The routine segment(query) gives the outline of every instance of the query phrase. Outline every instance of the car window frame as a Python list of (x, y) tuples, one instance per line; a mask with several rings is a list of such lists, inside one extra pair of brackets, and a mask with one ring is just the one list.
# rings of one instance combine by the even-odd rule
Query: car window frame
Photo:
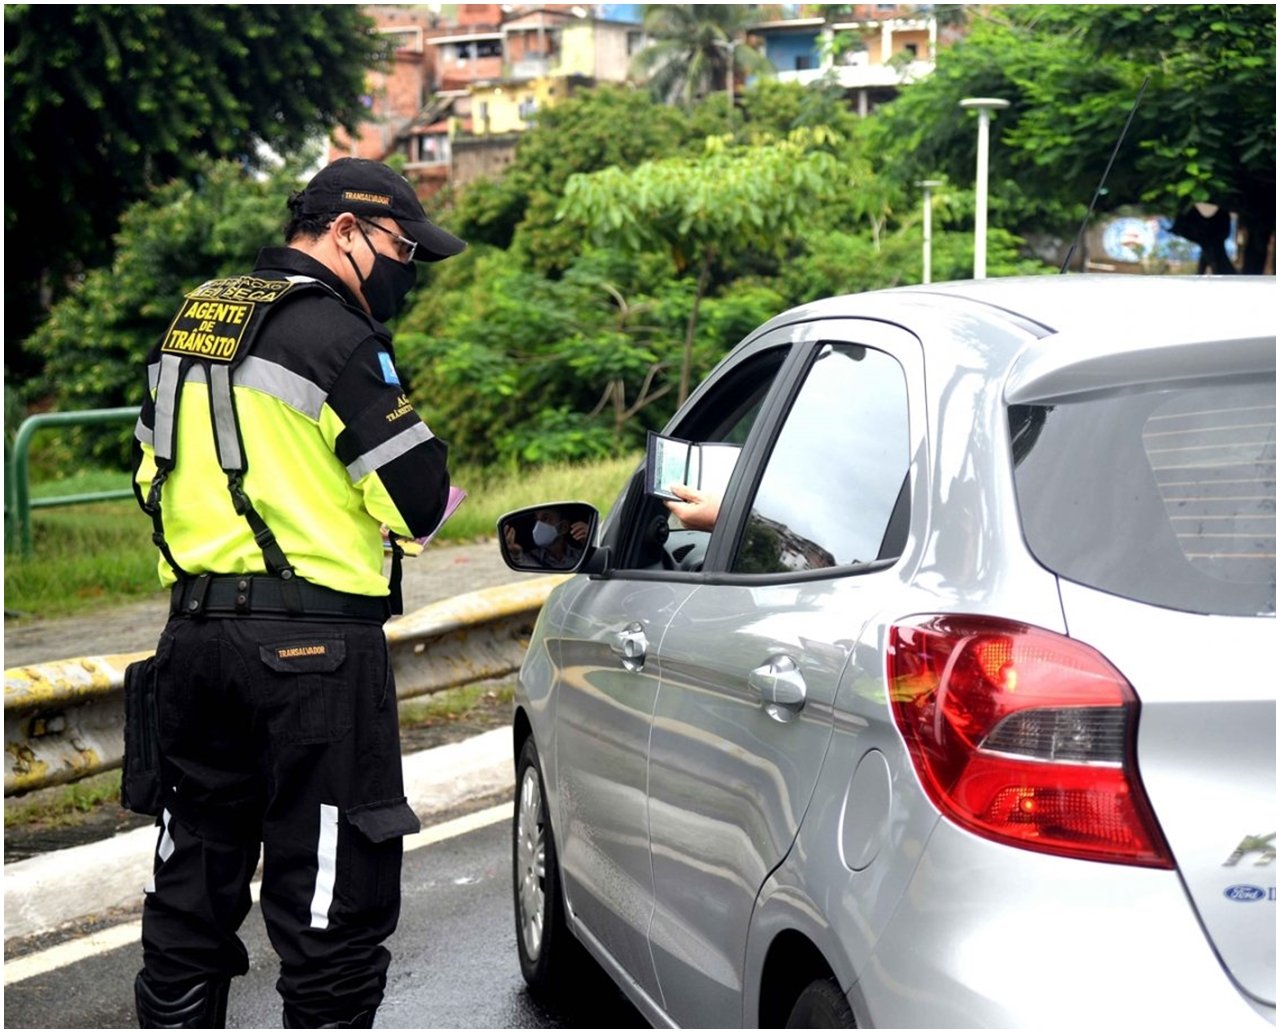
[[(736, 468), (726, 497), (727, 509), (723, 507), (704, 562), (703, 581), (718, 584), (765, 584), (788, 583), (861, 575), (896, 567), (905, 561), (924, 513), (920, 486), (922, 477), (927, 480), (927, 458), (923, 380), (924, 361), (922, 341), (912, 332), (899, 324), (869, 318), (833, 318), (799, 324), (785, 329), (792, 339), (792, 352), (778, 379), (786, 381), (771, 411), (753, 429), (752, 454)], [(862, 346), (885, 353), (897, 362), (903, 374), (907, 406), (908, 457), (907, 462), (907, 541), (898, 557), (853, 565), (838, 565), (810, 570), (767, 573), (745, 573), (732, 571), (732, 563), (750, 515), (750, 508), (784, 424), (814, 364), (827, 344)]]
[[(661, 431), (665, 435), (694, 441), (707, 422), (699, 410), (709, 395), (714, 395), (747, 364), (757, 361), (774, 350), (783, 352), (782, 359), (764, 398), (759, 415), (742, 447), (742, 452), (726, 487), (720, 516), (708, 547), (708, 556), (740, 483), (751, 465), (761, 436), (779, 409), (779, 398), (793, 381), (797, 362), (795, 334), (790, 326), (770, 330), (742, 343), (727, 355), (692, 393), (684, 405)], [(636, 553), (639, 524), (650, 519), (646, 512), (659, 513), (651, 498), (646, 497), (643, 488), (643, 468), (643, 463), (629, 480), (620, 497), (619, 518), (610, 522), (600, 543), (612, 548), (619, 561), (602, 576), (640, 580), (702, 581), (706, 570), (688, 571), (623, 565)]]
[[(691, 571), (610, 565), (608, 570), (591, 577), (714, 584), (762, 584), (829, 579), (893, 568), (904, 562), (913, 542), (920, 534), (917, 521), (923, 519), (921, 478), (927, 478), (923, 345), (919, 337), (900, 324), (874, 318), (852, 317), (805, 320), (770, 328), (735, 348), (701, 383), (661, 433), (691, 441), (690, 434), (702, 425), (698, 407), (745, 363), (775, 348), (786, 348), (786, 354), (765, 396), (760, 415), (743, 445), (742, 454), (727, 485), (717, 523), (711, 535), (702, 570)], [(898, 558), (854, 566), (837, 566), (806, 571), (762, 574), (735, 573), (729, 568), (750, 511), (750, 507), (785, 418), (790, 412), (821, 347), (828, 343), (866, 346), (889, 354), (902, 367), (907, 393), (909, 457), (908, 465), (909, 541)], [(632, 549), (638, 520), (648, 501), (643, 494), (643, 463), (621, 491), (617, 520), (610, 520), (601, 541), (622, 558)]]

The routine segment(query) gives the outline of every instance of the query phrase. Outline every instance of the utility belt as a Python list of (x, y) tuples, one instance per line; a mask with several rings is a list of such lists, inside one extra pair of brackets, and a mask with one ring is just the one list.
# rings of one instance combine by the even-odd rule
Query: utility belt
[(383, 624), (391, 614), (388, 598), (359, 595), (333, 590), (295, 577), (288, 579), (267, 575), (200, 575), (180, 579), (172, 586), (170, 617), (282, 617), (350, 620)]

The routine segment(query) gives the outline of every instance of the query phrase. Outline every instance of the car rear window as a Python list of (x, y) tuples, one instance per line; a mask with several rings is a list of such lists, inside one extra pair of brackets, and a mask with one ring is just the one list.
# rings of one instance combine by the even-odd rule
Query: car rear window
[(1025, 538), (1037, 560), (1064, 578), (1139, 601), (1185, 611), (1226, 615), (1275, 614), (1275, 380), (1271, 376), (1250, 381), (1147, 391), (1052, 405), (1023, 405), (1010, 407), (1016, 492)]

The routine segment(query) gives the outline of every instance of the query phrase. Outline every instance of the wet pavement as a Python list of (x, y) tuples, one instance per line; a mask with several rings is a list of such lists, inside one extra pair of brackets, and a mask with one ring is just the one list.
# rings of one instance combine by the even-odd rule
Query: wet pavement
[[(533, 999), (525, 986), (518, 965), (511, 891), (511, 824), (505, 806), (498, 821), (404, 855), (402, 916), (398, 930), (388, 942), (392, 955), (385, 1000), (374, 1025), (383, 1028), (643, 1028), (647, 1024), (595, 964), (585, 960), (570, 1003), (554, 1008)], [(132, 983), (142, 957), (136, 938), (112, 949), (86, 952), (43, 974), (6, 984), (4, 994), (5, 1028), (133, 1028)], [(281, 1021), (280, 1002), (274, 988), (278, 965), (256, 905), (241, 931), (250, 959), (250, 973), (232, 983), (227, 1024), (230, 1028), (279, 1028)]]

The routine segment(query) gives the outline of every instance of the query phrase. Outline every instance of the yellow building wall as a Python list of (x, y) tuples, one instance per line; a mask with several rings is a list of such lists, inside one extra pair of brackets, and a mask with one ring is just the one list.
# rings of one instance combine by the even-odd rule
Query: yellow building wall
[(559, 72), (564, 75), (576, 75), (594, 76), (596, 72), (596, 44), (594, 27), (591, 23), (566, 25), (561, 31), (561, 50), (559, 62)]
[(905, 51), (907, 44), (914, 43), (917, 47), (917, 60), (926, 61), (934, 61), (934, 55), (930, 52), (929, 39), (929, 34), (927, 30), (909, 30), (907, 31), (894, 31), (892, 39), (892, 45), (893, 57)]
[[(543, 78), (515, 85), (508, 84), (484, 87), (472, 87), (473, 132), (477, 135), (493, 135), (524, 131), (531, 125), (521, 115), (521, 107), (531, 99), (537, 111), (552, 105), (567, 95), (566, 82), (560, 78)], [(486, 109), (482, 105), (487, 105), (487, 127), (481, 113)]]

